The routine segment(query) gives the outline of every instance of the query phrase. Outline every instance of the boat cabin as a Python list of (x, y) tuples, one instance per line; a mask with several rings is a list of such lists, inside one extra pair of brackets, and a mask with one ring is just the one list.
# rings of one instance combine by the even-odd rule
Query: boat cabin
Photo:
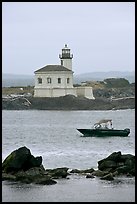
[(94, 124), (93, 128), (98, 129), (113, 129), (112, 124), (112, 119), (104, 119), (102, 120), (101, 120), (98, 122)]

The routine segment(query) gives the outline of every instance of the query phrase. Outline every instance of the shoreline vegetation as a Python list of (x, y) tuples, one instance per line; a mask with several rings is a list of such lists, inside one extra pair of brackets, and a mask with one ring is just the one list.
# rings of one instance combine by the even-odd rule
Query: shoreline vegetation
[(135, 97), (130, 97), (120, 98), (110, 99), (98, 98), (93, 100), (82, 97), (77, 97), (70, 95), (54, 98), (37, 98), (25, 96), (15, 96), (7, 98), (3, 98), (2, 101), (2, 109), (5, 110), (111, 110), (130, 109), (135, 109)]

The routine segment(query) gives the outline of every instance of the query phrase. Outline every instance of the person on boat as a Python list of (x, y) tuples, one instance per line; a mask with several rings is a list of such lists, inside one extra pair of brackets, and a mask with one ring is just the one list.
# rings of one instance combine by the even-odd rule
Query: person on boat
[(112, 123), (112, 119), (110, 122), (110, 128), (113, 129)]
[(101, 128), (101, 124), (99, 123), (95, 123), (94, 126), (95, 129), (100, 129)]
[(104, 128), (106, 129), (110, 129), (108, 127), (108, 124), (106, 122)]

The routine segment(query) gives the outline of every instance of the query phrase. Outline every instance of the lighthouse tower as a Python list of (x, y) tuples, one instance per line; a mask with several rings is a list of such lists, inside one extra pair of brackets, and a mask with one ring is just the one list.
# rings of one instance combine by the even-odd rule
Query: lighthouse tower
[(72, 70), (72, 62), (73, 54), (70, 54), (70, 50), (67, 45), (66, 43), (64, 47), (62, 50), (62, 54), (59, 54), (59, 57), (61, 61), (61, 65), (71, 70)]

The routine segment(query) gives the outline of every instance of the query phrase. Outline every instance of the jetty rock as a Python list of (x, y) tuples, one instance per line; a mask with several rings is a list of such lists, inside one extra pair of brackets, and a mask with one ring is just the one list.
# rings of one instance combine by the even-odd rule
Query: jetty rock
[(3, 161), (2, 166), (2, 170), (6, 173), (12, 172), (16, 172), (20, 170), (24, 170), (24, 171), (29, 169), (33, 167), (39, 167), (42, 163), (42, 158), (41, 156), (37, 157), (35, 157), (33, 156), (28, 148), (24, 146), (25, 147), (22, 147), (14, 151)]
[(119, 150), (118, 152), (114, 152), (104, 159), (103, 159), (99, 161), (98, 162), (98, 169), (102, 171), (108, 171), (109, 173), (121, 175), (126, 175), (135, 176), (135, 156), (130, 154), (121, 154), (121, 153)]
[(103, 159), (98, 161), (98, 169), (96, 170), (92, 168), (82, 170), (78, 169), (74, 169), (70, 170), (71, 169), (67, 167), (63, 167), (52, 169), (45, 169), (43, 165), (42, 164), (42, 158), (41, 156), (35, 157), (33, 156), (28, 148), (24, 146), (25, 147), (20, 147), (19, 149), (15, 150), (9, 154), (3, 162), (2, 165), (2, 180), (14, 181), (14, 182), (31, 183), (47, 185), (57, 184), (57, 181), (53, 179), (62, 179), (69, 178), (66, 176), (74, 174), (83, 175), (87, 178), (91, 178), (100, 177), (100, 179), (108, 180), (111, 181), (115, 179), (113, 178), (120, 175), (127, 176), (135, 176), (135, 156), (130, 154), (121, 154), (120, 150), (119, 152), (114, 152), (107, 157)]
[(33, 156), (28, 148), (24, 146), (25, 147), (20, 147), (20, 148), (14, 151), (6, 157), (2, 164), (2, 180), (19, 181), (23, 183), (28, 183), (43, 184), (48, 185), (55, 184), (58, 182), (52, 179), (55, 178), (66, 178), (68, 174), (67, 172), (68, 168), (58, 168), (53, 170), (47, 169), (46, 171), (44, 167), (42, 164), (42, 158), (41, 156), (35, 157)]
[(135, 175), (135, 156), (130, 154), (122, 154), (121, 151), (117, 151), (119, 152), (114, 152), (112, 153), (107, 157), (103, 159), (98, 161), (98, 169), (96, 170), (92, 168), (84, 170), (74, 169), (71, 170), (70, 173), (82, 174), (86, 174), (86, 178), (91, 178), (98, 177), (102, 180), (107, 180), (111, 181), (114, 180), (114, 177), (125, 176), (129, 176), (134, 177)]

